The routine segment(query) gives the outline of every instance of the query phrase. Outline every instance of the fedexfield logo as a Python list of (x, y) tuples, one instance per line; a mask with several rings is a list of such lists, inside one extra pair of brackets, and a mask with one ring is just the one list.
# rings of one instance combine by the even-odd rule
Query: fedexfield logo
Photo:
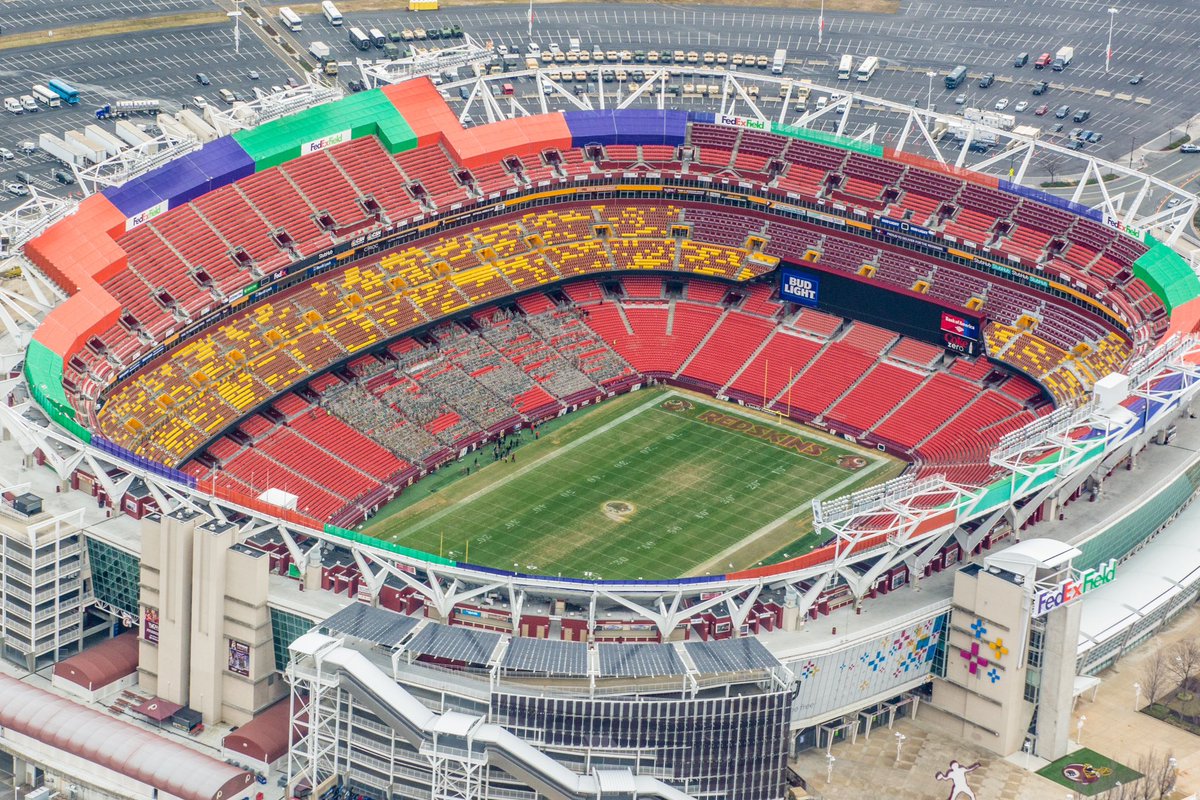
[(301, 155), (307, 155), (342, 143), (350, 140), (352, 131), (346, 130), (327, 135), (319, 139), (308, 142), (301, 145)]
[(1111, 582), (1115, 577), (1117, 562), (1114, 558), (1096, 568), (1084, 571), (1076, 578), (1067, 580), (1050, 589), (1043, 590), (1035, 598), (1032, 616), (1039, 617), (1073, 601), (1090, 591)]
[(727, 126), (743, 127), (755, 130), (766, 130), (766, 123), (760, 120), (735, 116), (730, 116), (722, 114), (718, 118), (719, 124)]
[(168, 207), (168, 200), (162, 200), (157, 204), (127, 219), (126, 226), (126, 232), (155, 218), (165, 212)]

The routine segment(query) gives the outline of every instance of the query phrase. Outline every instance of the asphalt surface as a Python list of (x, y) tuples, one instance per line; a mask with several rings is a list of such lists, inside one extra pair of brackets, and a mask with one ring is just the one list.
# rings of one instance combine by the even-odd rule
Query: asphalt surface
[[(587, 49), (674, 49), (770, 55), (779, 46), (789, 51), (787, 75), (833, 86), (840, 55), (878, 56), (884, 65), (869, 83), (851, 82), (853, 89), (903, 103), (931, 104), (947, 114), (955, 109), (953, 96), (965, 91), (968, 107), (992, 108), (1000, 98), (1029, 101), (1029, 109), (1015, 115), (1018, 124), (1040, 127), (1051, 141), (1065, 141), (1048, 130), (1058, 119), (1032, 114), (1040, 103), (1092, 111), (1084, 126), (1105, 136), (1087, 151), (1120, 160), (1139, 144), (1174, 129), (1184, 133), (1184, 120), (1200, 108), (1200, 84), (1192, 78), (1200, 39), (1200, 0), (1123, 5), (1113, 19), (1113, 60), (1107, 73), (1104, 62), (1110, 23), (1109, 4), (1095, 0), (1023, 0), (1001, 3), (967, 0), (963, 2), (903, 2), (900, 13), (892, 16), (827, 12), (819, 41), (816, 10), (724, 8), (700, 9), (594, 4), (536, 5), (532, 39), (545, 48), (577, 37)], [(250, 91), (249, 70), (258, 70), (262, 87), (283, 83), (291, 68), (256, 35), (243, 17), (240, 54), (233, 54), (232, 25), (119, 36), (109, 40), (51, 44), (0, 53), (0, 98), (27, 93), (31, 85), (57, 75), (71, 82), (83, 92), (80, 107), (2, 118), (0, 146), (11, 148), (45, 130), (57, 132), (94, 122), (95, 107), (118, 98), (152, 97), (174, 109), (197, 93), (216, 103), (217, 88)], [(327, 43), (343, 64), (342, 81), (355, 77), (354, 58), (382, 56), (379, 50), (359, 54), (347, 41), (350, 26), (396, 30), (459, 25), (476, 37), (523, 53), (529, 40), (526, 6), (511, 5), (429, 13), (387, 12), (345, 13), (346, 25), (334, 29), (320, 14), (305, 16), (303, 31), (287, 35), (303, 50), (316, 39)], [(16, 0), (0, 5), (0, 23), (6, 31), (35, 30), (127, 15), (151, 16), (220, 7), (205, 0)], [(851, 116), (851, 135), (877, 123), (877, 141), (885, 145), (897, 135), (900, 122), (857, 111)], [(1075, 61), (1063, 72), (1032, 69), (1033, 58), (1064, 45), (1075, 47)], [(1165, 178), (1187, 178), (1200, 158), (1174, 155), (1153, 164)], [(958, 64), (966, 64), (974, 79), (956, 91), (942, 89), (941, 75)], [(42, 156), (0, 165), (0, 179), (20, 168), (47, 174), (52, 162)], [(698, 98), (671, 98), (678, 107), (712, 107), (714, 102)], [(1043, 78), (1055, 86), (1045, 96), (1033, 98), (1029, 88)], [(979, 89), (976, 78), (986, 72), (996, 73), (995, 85)], [(213, 85), (203, 89), (194, 82), (197, 71), (209, 74)], [(528, 80), (517, 86), (518, 95), (530, 97), (535, 88)], [(1015, 54), (1029, 52), (1030, 65), (1013, 67)], [(927, 70), (938, 72), (930, 93)], [(1130, 86), (1130, 77), (1144, 75), (1141, 85)], [(413, 42), (425, 47), (455, 43)], [(1067, 118), (1063, 134), (1077, 126)]]

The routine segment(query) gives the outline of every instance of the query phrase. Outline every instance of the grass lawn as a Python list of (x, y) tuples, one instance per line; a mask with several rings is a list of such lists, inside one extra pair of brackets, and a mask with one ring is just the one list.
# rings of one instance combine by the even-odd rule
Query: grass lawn
[(466, 465), (474, 466), (475, 454), (441, 471), (451, 476), (421, 498), (400, 498), (369, 523), (363, 533), (450, 558), (506, 569), (595, 578), (661, 578), (724, 572), (752, 565), (787, 547), (796, 555), (817, 544), (810, 527), (810, 500), (892, 478), (905, 467), (902, 462), (739, 407), (676, 390), (648, 389), (614, 399), (555, 428), (545, 426), (536, 442), (527, 432), (514, 463), (493, 462), (489, 446), (478, 452), (481, 467), (462, 477)]
[[(1141, 777), (1140, 773), (1108, 757), (1086, 748), (1081, 748), (1053, 762), (1038, 770), (1038, 774), (1084, 796), (1095, 796), (1111, 790), (1117, 782), (1127, 785)], [(1083, 780), (1074, 780), (1068, 775), (1083, 776)], [(1089, 783), (1083, 781), (1094, 779)]]

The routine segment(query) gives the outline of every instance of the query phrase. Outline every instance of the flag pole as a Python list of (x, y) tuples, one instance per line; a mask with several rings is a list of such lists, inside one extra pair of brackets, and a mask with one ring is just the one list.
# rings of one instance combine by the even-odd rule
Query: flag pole
[(531, 40), (532, 36), (532, 27), (534, 18), (533, 1), (534, 0), (530, 0), (529, 4), (528, 13), (528, 26), (527, 35)]

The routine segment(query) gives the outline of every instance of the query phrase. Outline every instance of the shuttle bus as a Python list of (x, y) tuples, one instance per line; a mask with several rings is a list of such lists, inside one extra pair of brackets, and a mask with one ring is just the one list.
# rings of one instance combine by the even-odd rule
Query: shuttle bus
[(302, 30), (302, 19), (289, 7), (280, 7), (279, 14), (279, 19), (291, 32), (298, 32)]
[(879, 67), (879, 57), (871, 56), (864, 60), (858, 69), (856, 75), (857, 81), (864, 82), (869, 81)]
[(32, 86), (32, 95), (41, 103), (49, 108), (57, 108), (61, 106), (61, 98), (59, 94), (50, 90), (47, 86), (41, 84)]
[(58, 95), (61, 100), (69, 105), (73, 105), (78, 104), (79, 100), (78, 91), (65, 82), (57, 79), (51, 79), (47, 85), (49, 89)]
[(967, 66), (960, 65), (945, 76), (944, 81), (946, 90), (953, 90), (958, 88), (967, 78)]
[(854, 60), (852, 55), (847, 54), (842, 56), (839, 64), (837, 76), (838, 80), (849, 80), (853, 72), (854, 64)]
[(360, 29), (352, 26), (349, 30), (349, 40), (358, 50), (363, 51), (369, 50), (372, 45), (370, 37)]
[(324, 0), (321, 5), (323, 13), (330, 25), (335, 26), (343, 26), (343, 17), (331, 0)]

